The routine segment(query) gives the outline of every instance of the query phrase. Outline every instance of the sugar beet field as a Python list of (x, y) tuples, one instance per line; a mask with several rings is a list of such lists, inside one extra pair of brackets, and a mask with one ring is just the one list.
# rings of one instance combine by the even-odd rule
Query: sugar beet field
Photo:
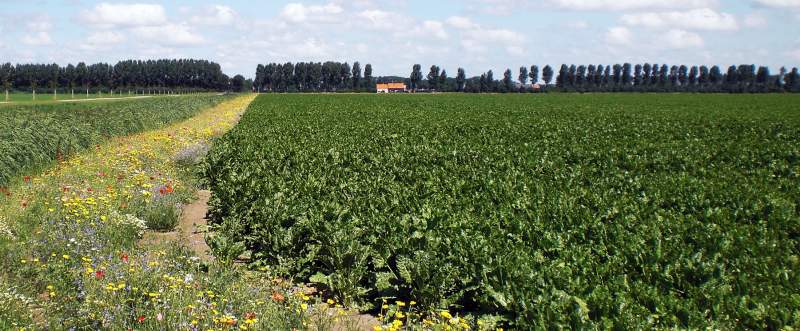
[(784, 95), (747, 95), (555, 94), (551, 95), (261, 95), (250, 106), (238, 126), (215, 142), (200, 171), (203, 182), (213, 191), (210, 215), (224, 239), (243, 242), (255, 265), (269, 266), (299, 282), (310, 281), (345, 303), (375, 313), (387, 311), (381, 300), (415, 302), (424, 312), (445, 310), (504, 321), (500, 324), (521, 329), (554, 327), (616, 329), (678, 328), (771, 329), (800, 325), (800, 178), (800, 97)]
[(415, 94), (393, 95), (339, 94), (245, 94), (166, 97), (71, 104), (0, 104), (0, 184), (0, 330), (361, 330), (634, 329), (748, 329), (787, 330), (800, 328), (800, 97), (793, 95), (649, 94)]

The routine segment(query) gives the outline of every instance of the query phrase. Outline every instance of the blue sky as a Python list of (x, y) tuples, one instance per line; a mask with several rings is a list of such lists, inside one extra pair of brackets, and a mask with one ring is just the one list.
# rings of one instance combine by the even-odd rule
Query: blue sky
[(74, 0), (48, 1), (43, 0), (17, 1), (0, 0), (0, 62), (52, 62), (62, 64), (80, 62), (115, 62), (119, 60), (186, 57), (209, 59), (220, 63), (226, 73), (252, 77), (257, 63), (335, 60), (373, 64), (376, 75), (408, 74), (413, 63), (420, 63), (425, 68), (436, 63), (452, 74), (461, 66), (472, 76), (491, 69), (499, 76), (506, 67), (516, 72), (520, 66), (569, 63), (584, 64), (634, 63), (701, 64), (766, 64), (775, 72), (781, 66), (800, 66), (800, 0), (429, 0), (223, 1), (119, 2)]

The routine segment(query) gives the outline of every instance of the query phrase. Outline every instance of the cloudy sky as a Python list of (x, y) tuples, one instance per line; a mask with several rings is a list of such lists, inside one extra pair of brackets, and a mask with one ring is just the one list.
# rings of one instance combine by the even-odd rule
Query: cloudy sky
[(455, 75), (457, 67), (465, 67), (469, 76), (491, 69), (498, 73), (508, 67), (515, 71), (522, 65), (540, 64), (650, 62), (673, 64), (729, 64), (751, 63), (769, 65), (774, 72), (781, 66), (800, 66), (800, 0), (412, 0), (230, 1), (111, 2), (74, 0), (51, 1), (39, 0), (18, 1), (0, 0), (0, 62), (52, 62), (61, 64), (136, 59), (189, 57), (209, 59), (220, 63), (226, 73), (252, 77), (257, 63), (335, 60), (373, 64), (376, 75), (407, 75), (413, 62), (427, 67), (436, 63)]

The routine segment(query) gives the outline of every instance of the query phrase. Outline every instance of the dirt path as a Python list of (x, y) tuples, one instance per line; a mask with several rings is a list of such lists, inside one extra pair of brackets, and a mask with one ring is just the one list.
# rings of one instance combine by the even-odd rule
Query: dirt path
[(175, 229), (170, 232), (158, 232), (150, 231), (146, 232), (139, 245), (155, 245), (173, 242), (182, 244), (193, 251), (197, 257), (204, 261), (211, 261), (213, 257), (210, 253), (209, 248), (205, 241), (203, 230), (207, 224), (206, 215), (208, 208), (208, 203), (211, 193), (210, 191), (202, 190), (197, 192), (198, 199), (192, 203), (184, 206), (182, 210), (181, 218)]

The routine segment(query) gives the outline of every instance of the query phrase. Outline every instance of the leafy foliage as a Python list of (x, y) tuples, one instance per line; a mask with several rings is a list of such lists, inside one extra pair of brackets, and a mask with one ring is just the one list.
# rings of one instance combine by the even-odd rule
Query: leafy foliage
[(84, 104), (61, 104), (26, 106), (8, 106), (0, 108), (0, 186), (5, 186), (13, 176), (23, 170), (38, 167), (57, 159), (65, 159), (68, 155), (95, 145), (107, 138), (126, 135), (160, 127), (166, 124), (188, 118), (202, 110), (222, 101), (225, 97), (215, 96), (193, 96), (184, 97), (159, 98)]
[(454, 307), (473, 314), (504, 316), (512, 326), (527, 329), (550, 327), (620, 329), (678, 328), (765, 329), (799, 326), (800, 284), (798, 253), (800, 249), (800, 115), (794, 107), (800, 100), (792, 95), (627, 95), (464, 96), (264, 95), (256, 99), (238, 126), (214, 144), (201, 170), (213, 193), (210, 216), (218, 224), (238, 219), (241, 238), (254, 257), (292, 275), (329, 286), (342, 300), (373, 304), (385, 297), (413, 300), (430, 309)]

